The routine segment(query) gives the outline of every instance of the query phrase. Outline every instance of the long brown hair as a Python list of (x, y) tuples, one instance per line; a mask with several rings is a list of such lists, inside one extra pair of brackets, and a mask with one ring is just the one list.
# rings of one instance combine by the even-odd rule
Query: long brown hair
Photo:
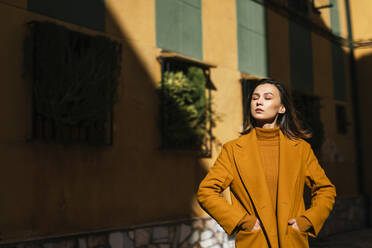
[(256, 122), (251, 113), (251, 107), (252, 96), (254, 91), (257, 86), (264, 84), (270, 84), (275, 86), (279, 90), (281, 102), (284, 106), (286, 110), (284, 114), (279, 114), (276, 124), (279, 126), (284, 135), (291, 139), (297, 139), (302, 138), (307, 139), (311, 137), (312, 133), (308, 130), (303, 128), (295, 110), (292, 98), (283, 84), (277, 81), (269, 79), (260, 79), (256, 84), (250, 91), (248, 96), (247, 107), (246, 105), (247, 113), (247, 117), (243, 126), (243, 132), (240, 134), (245, 134), (249, 133), (252, 129), (256, 127)]

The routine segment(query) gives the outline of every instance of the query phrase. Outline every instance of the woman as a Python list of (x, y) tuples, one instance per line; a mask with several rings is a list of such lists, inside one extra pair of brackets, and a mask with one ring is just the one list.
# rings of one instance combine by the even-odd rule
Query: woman
[[(264, 79), (259, 81), (249, 95), (250, 111), (241, 137), (225, 144), (216, 162), (199, 186), (198, 195), (198, 200), (201, 206), (220, 224), (229, 235), (236, 233), (236, 248), (253, 247), (257, 248), (266, 247), (296, 248), (301, 247), (308, 247), (308, 236), (316, 237), (333, 207), (336, 194), (335, 187), (329, 180), (320, 166), (309, 144), (302, 138), (308, 138), (312, 135), (300, 126), (292, 103), (287, 92), (281, 83), (268, 79)], [(311, 207), (305, 211), (303, 192), (305, 183), (312, 191)], [(232, 201), (230, 205), (220, 194), (229, 186)]]

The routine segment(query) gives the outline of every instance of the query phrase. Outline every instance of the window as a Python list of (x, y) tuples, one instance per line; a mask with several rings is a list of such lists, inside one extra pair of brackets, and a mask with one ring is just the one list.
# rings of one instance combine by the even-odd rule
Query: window
[(337, 133), (347, 135), (349, 122), (348, 123), (347, 118), (346, 109), (344, 105), (336, 104), (336, 117), (337, 129)]
[(215, 114), (212, 110), (212, 101), (211, 90), (215, 89), (210, 79), (210, 68), (215, 66), (206, 64), (178, 55), (171, 53), (167, 53), (159, 57), (162, 69), (162, 80), (159, 88), (160, 106), (160, 122), (162, 143), (161, 146), (163, 150), (180, 150), (197, 151), (204, 157), (210, 157), (212, 149), (212, 129), (216, 120)]
[(121, 45), (105, 37), (99, 36), (92, 36), (76, 32), (50, 22), (32, 22), (29, 24), (30, 30), (30, 36), (26, 38), (24, 51), (25, 61), (25, 71), (28, 79), (32, 85), (32, 126), (31, 141), (40, 141), (50, 143), (85, 143), (95, 145), (111, 145), (113, 141), (113, 113), (112, 109), (116, 99), (117, 79), (120, 73), (121, 55)]
[(308, 129), (312, 132), (313, 136), (308, 140), (314, 150), (315, 154), (319, 153), (324, 140), (324, 128), (323, 124), (320, 119), (320, 108), (321, 110), (320, 98), (316, 96), (302, 93), (293, 90), (292, 95), (295, 107), (295, 108), (304, 127), (304, 128)]

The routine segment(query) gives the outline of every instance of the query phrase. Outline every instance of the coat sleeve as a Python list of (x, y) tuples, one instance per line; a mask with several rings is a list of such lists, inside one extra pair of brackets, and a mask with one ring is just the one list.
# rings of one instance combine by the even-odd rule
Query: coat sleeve
[(198, 192), (198, 202), (206, 212), (214, 218), (230, 236), (234, 231), (241, 219), (245, 216), (246, 212), (234, 205), (229, 204), (225, 198), (221, 194), (231, 183), (233, 180), (233, 175), (231, 170), (232, 162), (231, 156), (229, 154), (227, 145), (225, 144), (218, 158), (215, 163), (201, 183)]
[(334, 185), (330, 181), (327, 177), (324, 171), (319, 164), (317, 159), (314, 154), (309, 144), (306, 143), (307, 147), (306, 148), (305, 156), (306, 166), (306, 176), (305, 181), (307, 185), (311, 191), (311, 207), (305, 211), (304, 215), (311, 223), (313, 228), (309, 235), (315, 237), (318, 235), (324, 223), (328, 217), (333, 207), (335, 200), (336, 194), (336, 190)]

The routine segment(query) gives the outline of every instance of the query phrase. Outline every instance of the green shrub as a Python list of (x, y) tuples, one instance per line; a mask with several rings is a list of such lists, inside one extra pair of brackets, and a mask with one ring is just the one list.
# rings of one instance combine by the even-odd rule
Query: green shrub
[(166, 148), (200, 150), (203, 144), (205, 139), (209, 134), (209, 120), (214, 126), (214, 115), (210, 109), (209, 102), (206, 96), (206, 80), (202, 69), (195, 67), (189, 67), (186, 76), (182, 71), (176, 72), (165, 72), (163, 76), (162, 87), (158, 90), (162, 90), (162, 97), (161, 101), (163, 114), (162, 124), (163, 128), (163, 146)]

